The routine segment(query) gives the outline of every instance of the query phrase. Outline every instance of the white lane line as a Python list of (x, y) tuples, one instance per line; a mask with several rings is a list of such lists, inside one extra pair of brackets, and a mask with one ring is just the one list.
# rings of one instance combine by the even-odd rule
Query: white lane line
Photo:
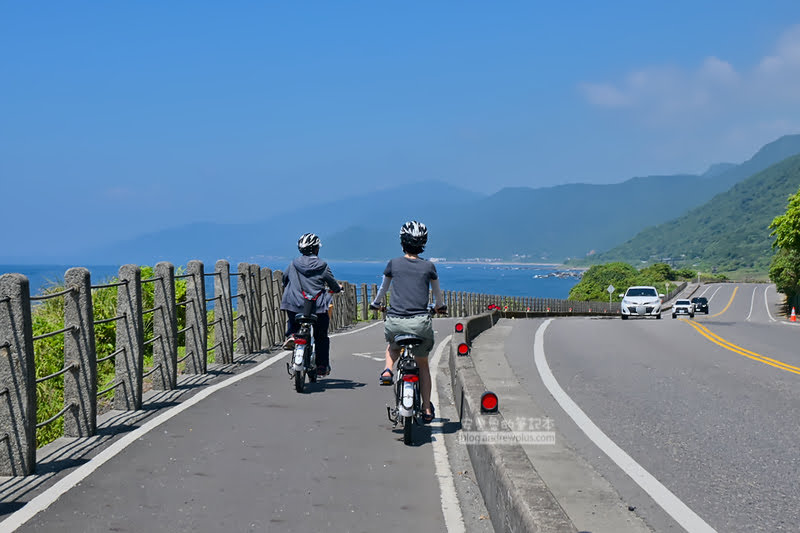
[(764, 298), (766, 310), (769, 317), (772, 322), (775, 322), (776, 320), (772, 315), (770, 311), (768, 301), (767, 292), (770, 286), (771, 285), (767, 285), (765, 288), (764, 294)]
[[(444, 517), (447, 533), (465, 533), (465, 526), (455, 487), (443, 433), (443, 426), (442, 421), (431, 423), (431, 435), (439, 438), (432, 438), (432, 444), (436, 474), (440, 487), (442, 512)], [(449, 344), (452, 335), (448, 335), (445, 339), (440, 342), (429, 364), (432, 382), (431, 401), (435, 408), (439, 403), (439, 398), (436, 386), (438, 362), (444, 350)]]
[(353, 353), (352, 355), (354, 356), (361, 357), (369, 359), (376, 361), (384, 361), (386, 357), (383, 357), (373, 356), (372, 353)]
[(716, 289), (710, 297), (708, 297), (709, 302), (710, 302), (721, 288), (723, 286), (719, 285), (718, 285)]
[(240, 381), (267, 368), (292, 352), (282, 351), (253, 368), (219, 383), (211, 385), (180, 404), (146, 422), (141, 426), (111, 444), (88, 462), (84, 464), (35, 497), (20, 509), (12, 514), (0, 523), (0, 532), (12, 532), (56, 501), (61, 496), (131, 444), (162, 424), (216, 392)]
[(564, 410), (587, 436), (593, 442), (635, 482), (644, 490), (674, 519), (689, 533), (716, 531), (615, 443), (598, 427), (590, 419), (560, 386), (548, 366), (544, 350), (544, 332), (552, 319), (548, 319), (536, 330), (534, 349), (535, 362), (540, 375), (549, 392)]
[[(61, 496), (83, 480), (105, 463), (118, 454), (131, 444), (162, 424), (216, 392), (255, 374), (267, 368), (291, 353), (287, 351), (282, 351), (253, 368), (219, 383), (211, 385), (180, 404), (146, 422), (141, 426), (114, 442), (89, 461), (81, 466), (32, 499), (19, 510), (13, 513), (0, 523), (0, 532), (10, 532), (14, 531), (53, 503)], [(355, 330), (329, 335), (333, 337), (356, 333), (382, 323), (378, 322)]]
[(333, 334), (329, 337), (343, 336), (361, 332), (365, 330), (373, 327), (377, 325), (383, 325), (383, 321), (378, 321), (369, 325), (352, 330), (347, 331)]
[(746, 321), (749, 321), (753, 311), (755, 295), (758, 287), (754, 287), (753, 293), (751, 299), (751, 303), (750, 310), (746, 318)]

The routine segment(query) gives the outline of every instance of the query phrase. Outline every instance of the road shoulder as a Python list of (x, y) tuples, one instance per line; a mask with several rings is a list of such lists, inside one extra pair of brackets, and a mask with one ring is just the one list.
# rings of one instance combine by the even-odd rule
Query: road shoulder
[[(556, 432), (555, 444), (523, 444), (522, 447), (533, 466), (577, 528), (582, 531), (646, 532), (652, 531), (640, 517), (630, 511), (616, 490), (589, 464), (569, 447), (564, 436), (555, 428), (550, 428)], [(517, 428), (548, 428), (553, 421), (524, 389), (510, 367), (505, 354), (506, 341), (513, 327), (511, 320), (502, 320), (494, 327), (481, 334), (473, 343), (472, 360), (487, 389), (496, 393), (500, 401), (500, 408), (504, 418)]]

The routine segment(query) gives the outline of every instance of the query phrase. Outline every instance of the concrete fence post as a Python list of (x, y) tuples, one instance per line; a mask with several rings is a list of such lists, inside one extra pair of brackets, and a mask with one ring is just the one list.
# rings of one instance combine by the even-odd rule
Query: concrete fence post
[(361, 293), (361, 321), (368, 321), (369, 301), (367, 287), (367, 283), (362, 283), (360, 287)]
[(250, 274), (251, 314), (251, 348), (253, 352), (261, 350), (261, 328), (262, 306), (262, 296), (260, 274), (260, 267), (255, 264), (250, 264)]
[(118, 384), (115, 390), (114, 399), (114, 408), (121, 410), (137, 410), (141, 408), (142, 402), (143, 356), (143, 328), (141, 271), (138, 265), (122, 265), (119, 270), (119, 280), (124, 283), (118, 287), (117, 304), (117, 315), (124, 317), (117, 322), (116, 333), (116, 350), (123, 350), (115, 357), (115, 377)]
[(247, 263), (242, 278), (246, 280), (245, 288), (246, 298), (241, 302), (246, 306), (245, 333), (247, 337), (246, 343), (247, 351), (244, 353), (251, 353), (255, 351), (256, 347), (254, 340), (254, 327), (257, 322), (257, 317), (255, 314), (255, 305), (254, 298), (255, 294), (253, 286), (252, 265)]
[(175, 283), (175, 267), (169, 262), (158, 262), (154, 268), (154, 297), (153, 332), (154, 338), (158, 338), (153, 345), (153, 364), (152, 385), (154, 390), (172, 390), (177, 388), (177, 357), (178, 345), (176, 296)]
[(235, 326), (235, 335), (234, 340), (235, 350), (235, 354), (249, 354), (248, 337), (247, 333), (248, 329), (247, 322), (249, 321), (248, 312), (248, 304), (247, 285), (249, 268), (247, 263), (239, 263), (237, 266), (237, 286), (236, 295), (238, 295), (237, 308), (237, 315), (234, 322)]
[(262, 290), (261, 339), (261, 350), (268, 350), (276, 344), (274, 321), (274, 315), (272, 291), (272, 270), (266, 267), (261, 269), (260, 274), (260, 278)]
[[(377, 296), (378, 291), (377, 284), (372, 284), (370, 287), (370, 296), (369, 301), (370, 303), (374, 302)], [(373, 310), (371, 316), (372, 320), (378, 320), (378, 310)]]
[(186, 327), (190, 329), (186, 330), (186, 360), (185, 373), (190, 374), (205, 374), (207, 370), (207, 317), (205, 295), (205, 285), (204, 264), (196, 259), (187, 263), (187, 274), (191, 274), (186, 280)]
[(64, 328), (75, 328), (64, 334), (64, 367), (72, 366), (71, 371), (64, 373), (64, 406), (73, 406), (65, 413), (63, 430), (65, 437), (88, 437), (96, 434), (97, 414), (97, 358), (95, 345), (94, 316), (92, 302), (90, 272), (85, 268), (70, 268), (64, 275), (65, 286), (73, 290), (64, 296)]
[(343, 289), (340, 293), (334, 294), (331, 302), (334, 306), (330, 308), (330, 329), (334, 331), (338, 329), (338, 324), (340, 315), (341, 301), (341, 296), (344, 292), (344, 282), (339, 281), (340, 287), (341, 285)]
[(273, 273), (273, 302), (275, 334), (276, 339), (279, 339), (278, 343), (282, 343), (285, 336), (286, 326), (286, 319), (285, 312), (280, 309), (283, 292), (283, 273), (279, 270), (275, 270)]
[(36, 413), (37, 409), (36, 384), (29, 282), (26, 276), (12, 273), (0, 275), (0, 476), (20, 476), (32, 474), (35, 470), (36, 452)]
[(228, 364), (233, 363), (233, 318), (231, 294), (230, 265), (227, 260), (218, 260), (215, 265), (215, 288), (214, 292), (216, 297), (215, 304), (214, 320), (216, 321), (215, 328), (215, 359), (217, 363)]

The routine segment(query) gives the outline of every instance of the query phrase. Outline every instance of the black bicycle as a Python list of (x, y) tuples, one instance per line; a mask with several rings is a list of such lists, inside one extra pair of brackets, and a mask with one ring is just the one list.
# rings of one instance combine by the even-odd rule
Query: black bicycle
[(386, 406), (389, 420), (396, 426), (402, 424), (405, 444), (409, 445), (413, 443), (413, 426), (420, 423), (419, 419), (422, 413), (421, 406), (421, 398), (419, 384), (419, 368), (412, 353), (413, 347), (422, 343), (423, 339), (415, 335), (409, 334), (395, 336), (394, 342), (400, 346), (400, 355), (396, 364), (395, 401), (395, 407)]

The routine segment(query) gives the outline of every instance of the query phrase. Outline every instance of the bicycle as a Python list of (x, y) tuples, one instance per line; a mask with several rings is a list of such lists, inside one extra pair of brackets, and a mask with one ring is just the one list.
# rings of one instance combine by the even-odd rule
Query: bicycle
[[(395, 364), (397, 380), (395, 382), (395, 407), (387, 406), (387, 415), (395, 429), (399, 423), (403, 425), (403, 436), (404, 444), (409, 445), (413, 443), (413, 425), (423, 425), (421, 419), (423, 415), (420, 387), (419, 367), (413, 354), (413, 348), (425, 341), (415, 334), (401, 334), (394, 337), (394, 343), (400, 346), (400, 354)], [(442, 314), (446, 313), (446, 307), (442, 306), (437, 310), (429, 308), (428, 312), (432, 316), (437, 312)]]
[(303, 313), (295, 315), (295, 321), (300, 324), (299, 332), (294, 336), (294, 347), (292, 363), (287, 362), (287, 371), (294, 384), (295, 391), (301, 394), (304, 390), (306, 375), (311, 383), (317, 382), (316, 359), (314, 341), (313, 328), (317, 321), (317, 317), (314, 311), (316, 307), (316, 298), (312, 300), (305, 299)]
[(402, 424), (404, 443), (409, 446), (413, 441), (413, 424), (420, 423), (419, 418), (422, 412), (421, 407), (421, 399), (419, 385), (419, 368), (412, 353), (412, 348), (422, 343), (424, 339), (412, 334), (404, 334), (395, 337), (394, 342), (400, 346), (400, 355), (396, 363), (397, 371), (397, 379), (395, 383), (395, 407), (393, 408), (387, 405), (387, 414), (395, 429), (400, 422)]

